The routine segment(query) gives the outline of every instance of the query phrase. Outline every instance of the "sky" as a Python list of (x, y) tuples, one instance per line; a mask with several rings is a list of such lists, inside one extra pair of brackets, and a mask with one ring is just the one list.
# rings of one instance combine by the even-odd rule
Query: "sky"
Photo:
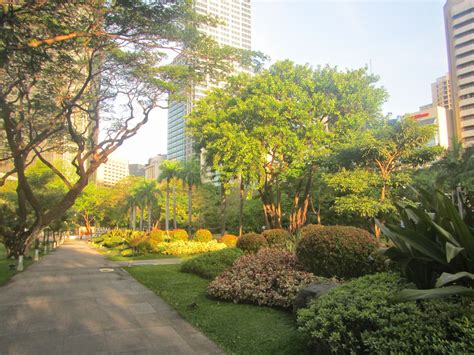
[[(392, 112), (395, 116), (417, 111), (420, 106), (431, 103), (431, 83), (447, 72), (447, 59), (444, 28), (443, 11), (444, 0), (252, 0), (252, 47), (270, 56), (270, 64), (281, 59), (288, 59), (300, 64), (309, 64), (315, 67), (328, 64), (343, 69), (367, 66), (372, 73), (380, 77), (379, 83), (389, 92), (389, 98), (383, 108), (384, 113)], [(167, 128), (167, 111), (157, 109), (149, 123), (137, 135), (126, 142), (115, 155), (126, 158), (132, 163), (146, 163), (149, 157), (166, 152)]]

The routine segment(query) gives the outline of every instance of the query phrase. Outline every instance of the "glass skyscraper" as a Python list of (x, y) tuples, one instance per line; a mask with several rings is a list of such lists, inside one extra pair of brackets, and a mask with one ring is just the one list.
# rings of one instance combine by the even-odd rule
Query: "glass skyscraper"
[[(212, 38), (221, 45), (229, 45), (238, 48), (247, 49), (251, 50), (251, 0), (195, 0), (194, 4), (196, 12), (206, 15), (213, 15), (226, 22), (215, 27), (207, 26), (203, 26), (199, 29)], [(186, 128), (185, 115), (191, 111), (194, 101), (204, 96), (204, 92), (207, 90), (208, 86), (204, 84), (192, 86), (186, 96), (186, 100), (177, 102), (169, 101), (168, 119), (167, 158), (171, 160), (186, 160), (194, 155), (192, 144), (192, 138), (186, 134)]]

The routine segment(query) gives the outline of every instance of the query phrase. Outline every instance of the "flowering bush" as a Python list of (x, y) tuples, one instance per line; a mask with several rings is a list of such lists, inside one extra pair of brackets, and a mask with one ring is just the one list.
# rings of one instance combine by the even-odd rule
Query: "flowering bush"
[(208, 285), (208, 294), (213, 297), (238, 303), (255, 303), (259, 305), (275, 306), (279, 307), (288, 308), (292, 306), (292, 303), (298, 291), (303, 287), (315, 281), (316, 277), (310, 273), (302, 271), (293, 254), (283, 250), (266, 248), (261, 250), (256, 254), (248, 254), (237, 259), (231, 268), (224, 272)]
[(260, 248), (269, 246), (267, 241), (262, 235), (254, 233), (247, 233), (249, 234), (245, 234), (238, 238), (236, 245), (239, 248), (246, 252), (253, 252), (253, 253), (257, 252)]
[(236, 259), (243, 255), (243, 251), (237, 248), (226, 248), (218, 251), (206, 253), (192, 258), (182, 263), (181, 271), (189, 273), (193, 273), (207, 279), (212, 279), (231, 266), (232, 266)]
[(170, 241), (176, 241), (180, 240), (185, 241), (189, 240), (187, 231), (183, 229), (174, 229), (176, 230), (169, 231)]
[(205, 229), (201, 229), (197, 230), (194, 236), (193, 240), (197, 242), (207, 242), (212, 241), (213, 237), (212, 238), (212, 234), (209, 230)]
[(221, 243), (223, 243), (229, 247), (235, 247), (238, 239), (235, 235), (229, 234), (224, 234), (218, 241)]
[(271, 247), (286, 248), (287, 244), (291, 242), (291, 234), (287, 231), (283, 229), (268, 229), (270, 230), (265, 230), (262, 234), (262, 235), (266, 240), (269, 246)]
[(149, 234), (151, 239), (155, 242), (164, 242), (166, 239), (166, 234), (164, 231), (157, 229), (153, 229)]
[(320, 227), (308, 226), (301, 229), (302, 237), (298, 243), (296, 250), (296, 254), (300, 263), (304, 265), (307, 270), (321, 276), (330, 277), (351, 278), (361, 276), (370, 272), (374, 266), (369, 263), (369, 257), (376, 251), (376, 246), (375, 241), (371, 234), (364, 230), (358, 228), (345, 226), (332, 226)]
[(227, 247), (225, 244), (213, 240), (209, 242), (182, 241), (178, 241), (166, 243), (159, 243), (154, 247), (153, 251), (166, 255), (171, 255), (178, 256), (198, 254), (208, 252), (221, 250)]

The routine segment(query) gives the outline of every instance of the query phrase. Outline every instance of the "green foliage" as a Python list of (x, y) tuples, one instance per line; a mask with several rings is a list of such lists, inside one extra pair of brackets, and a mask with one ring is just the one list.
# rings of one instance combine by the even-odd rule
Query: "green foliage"
[(150, 238), (155, 241), (159, 243), (164, 242), (166, 239), (166, 234), (164, 231), (156, 229), (153, 229), (149, 234)]
[(262, 236), (266, 239), (267, 242), (270, 247), (285, 248), (289, 245), (288, 244), (292, 242), (292, 238), (291, 234), (287, 231), (283, 229), (270, 229), (262, 232)]
[(287, 308), (291, 307), (294, 299), (300, 288), (311, 283), (316, 279), (313, 274), (302, 271), (293, 254), (283, 250), (267, 248), (261, 250), (255, 254), (248, 254), (238, 259), (231, 268), (225, 271), (209, 284), (208, 289), (208, 294), (213, 297), (229, 301)]
[(121, 256), (126, 257), (131, 257), (135, 255), (134, 251), (131, 249), (125, 249), (120, 252)]
[(165, 255), (182, 256), (193, 255), (221, 250), (227, 248), (225, 244), (219, 243), (215, 240), (206, 242), (192, 241), (180, 241), (165, 243), (161, 243), (156, 245), (153, 250), (154, 252), (159, 253)]
[(371, 353), (384, 354), (389, 353), (450, 354), (471, 352), (474, 346), (474, 319), (472, 306), (455, 300), (447, 301), (434, 300), (417, 302), (395, 303), (390, 301), (392, 296), (408, 285), (400, 279), (398, 274), (379, 273), (365, 276), (338, 287), (310, 303), (309, 307), (298, 312), (298, 328), (316, 353), (349, 353), (362, 354)]
[(203, 254), (187, 260), (182, 263), (181, 270), (182, 272), (192, 273), (207, 279), (213, 279), (220, 274), (233, 265), (235, 260), (244, 254), (243, 251), (237, 248), (227, 248), (222, 250)]
[(238, 238), (237, 236), (229, 234), (224, 234), (218, 241), (221, 243), (223, 243), (229, 247), (236, 247), (236, 245)]
[(244, 252), (255, 253), (260, 249), (268, 246), (268, 243), (266, 239), (261, 234), (251, 233), (247, 233), (238, 238), (236, 246), (240, 249), (244, 251)]
[(370, 257), (376, 250), (376, 246), (374, 238), (371, 234), (364, 230), (358, 228), (346, 226), (310, 226), (304, 227), (301, 231), (302, 237), (298, 242), (296, 250), (298, 261), (304, 265), (307, 270), (312, 272), (317, 275), (329, 277), (351, 278), (360, 276), (372, 271), (373, 265), (369, 262)]
[(212, 234), (209, 230), (205, 229), (200, 229), (196, 231), (194, 237), (193, 236), (193, 241), (200, 242), (208, 242), (212, 240), (213, 240)]
[[(426, 192), (416, 193), (418, 204), (412, 200), (410, 204), (402, 202), (398, 203), (399, 213), (402, 219), (403, 227), (393, 224), (381, 225), (382, 232), (393, 242), (393, 246), (383, 251), (386, 256), (398, 264), (406, 277), (420, 288), (424, 289), (449, 285), (471, 286), (471, 289), (457, 288), (452, 289), (454, 294), (463, 291), (474, 295), (473, 285), (474, 273), (474, 215), (469, 206), (464, 205), (464, 213), (462, 218), (450, 199), (438, 191), (432, 194)], [(431, 297), (444, 297), (449, 290), (432, 290), (417, 294), (420, 298)]]

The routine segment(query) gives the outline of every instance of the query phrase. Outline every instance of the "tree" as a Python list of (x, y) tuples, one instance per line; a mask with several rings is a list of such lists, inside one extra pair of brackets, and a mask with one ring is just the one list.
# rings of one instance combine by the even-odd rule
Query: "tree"
[(143, 230), (144, 212), (147, 209), (147, 215), (148, 219), (147, 224), (147, 229), (151, 231), (152, 221), (152, 209), (153, 205), (157, 203), (158, 198), (161, 194), (161, 192), (158, 188), (155, 180), (146, 181), (148, 180), (141, 180), (135, 188), (134, 191), (134, 195), (139, 204), (141, 213), (140, 222), (140, 230)]
[[(17, 177), (18, 218), (15, 226), (7, 235), (11, 245), (10, 256), (21, 255), (41, 229), (58, 219), (70, 208), (100, 164), (104, 163), (110, 154), (131, 137), (147, 122), (153, 110), (161, 107), (163, 95), (177, 93), (191, 81), (197, 82), (209, 77), (216, 78), (229, 72), (234, 63), (251, 64), (254, 58), (251, 54), (225, 47), (219, 48), (214, 41), (200, 33), (197, 28), (203, 24), (213, 26), (217, 21), (194, 13), (191, 0), (173, 2), (117, 1), (84, 1), (79, 4), (61, 1), (26, 2), (14, 7), (1, 6), (2, 34), (0, 41), (0, 75), (2, 82), (0, 93), (0, 152), (1, 160), (11, 163), (11, 168), (0, 180), (0, 186), (14, 173)], [(65, 192), (58, 202), (46, 209), (41, 203), (25, 171), (35, 158), (41, 160), (64, 184)], [(68, 178), (48, 159), (47, 152), (59, 151), (69, 153), (75, 172), (74, 178)], [(179, 53), (185, 65), (171, 64), (167, 56), (171, 53)], [(33, 208), (35, 219), (28, 219), (28, 208)], [(102, 130), (99, 136), (99, 121)]]
[(173, 186), (173, 221), (174, 229), (177, 229), (176, 196), (176, 191), (175, 186), (174, 179), (179, 176), (180, 170), (180, 162), (173, 160), (165, 160), (160, 164), (161, 173), (159, 177), (159, 181), (166, 181), (166, 207), (165, 211), (166, 217), (165, 216), (166, 229), (167, 233), (169, 229), (169, 205), (170, 185), (173, 181), (172, 188)]
[[(385, 119), (375, 122), (373, 126), (363, 131), (353, 143), (345, 143), (341, 145), (333, 161), (335, 166), (339, 166), (340, 170), (327, 176), (327, 183), (337, 192), (341, 194), (335, 201), (334, 209), (339, 213), (347, 213), (369, 218), (382, 218), (390, 212), (395, 212), (391, 193), (394, 188), (406, 186), (411, 182), (411, 170), (433, 161), (442, 151), (441, 147), (428, 145), (435, 132), (435, 127), (426, 125), (421, 125), (411, 118), (407, 116), (398, 120)], [(380, 229), (375, 224), (374, 229), (377, 238), (380, 238)]]
[(306, 223), (315, 174), (320, 160), (330, 152), (330, 148), (336, 140), (349, 137), (349, 130), (361, 130), (368, 121), (376, 118), (380, 113), (380, 108), (386, 96), (385, 90), (374, 87), (378, 77), (368, 75), (366, 69), (341, 72), (335, 68), (325, 67), (314, 70), (306, 65), (296, 65), (288, 60), (276, 63), (253, 78), (243, 75), (231, 79), (226, 87), (216, 89), (197, 103), (189, 117), (188, 126), (197, 142), (197, 148), (205, 148), (208, 165), (220, 175), (225, 175), (230, 180), (241, 179), (256, 189), (263, 203), (264, 214), (267, 227), (278, 228), (283, 226), (282, 194), (284, 190), (289, 194), (292, 204), (288, 222), (291, 230), (295, 231)]
[(192, 236), (192, 213), (193, 215), (192, 195), (193, 187), (201, 184), (201, 170), (200, 161), (194, 158), (189, 160), (181, 162), (181, 165), (179, 173), (179, 177), (183, 182), (184, 185), (187, 186), (188, 202), (188, 234)]
[(91, 235), (92, 231), (91, 226), (101, 220), (102, 220), (106, 212), (106, 209), (104, 205), (108, 200), (110, 196), (110, 190), (104, 187), (99, 187), (92, 183), (87, 186), (77, 198), (73, 207), (81, 216), (89, 235)]

